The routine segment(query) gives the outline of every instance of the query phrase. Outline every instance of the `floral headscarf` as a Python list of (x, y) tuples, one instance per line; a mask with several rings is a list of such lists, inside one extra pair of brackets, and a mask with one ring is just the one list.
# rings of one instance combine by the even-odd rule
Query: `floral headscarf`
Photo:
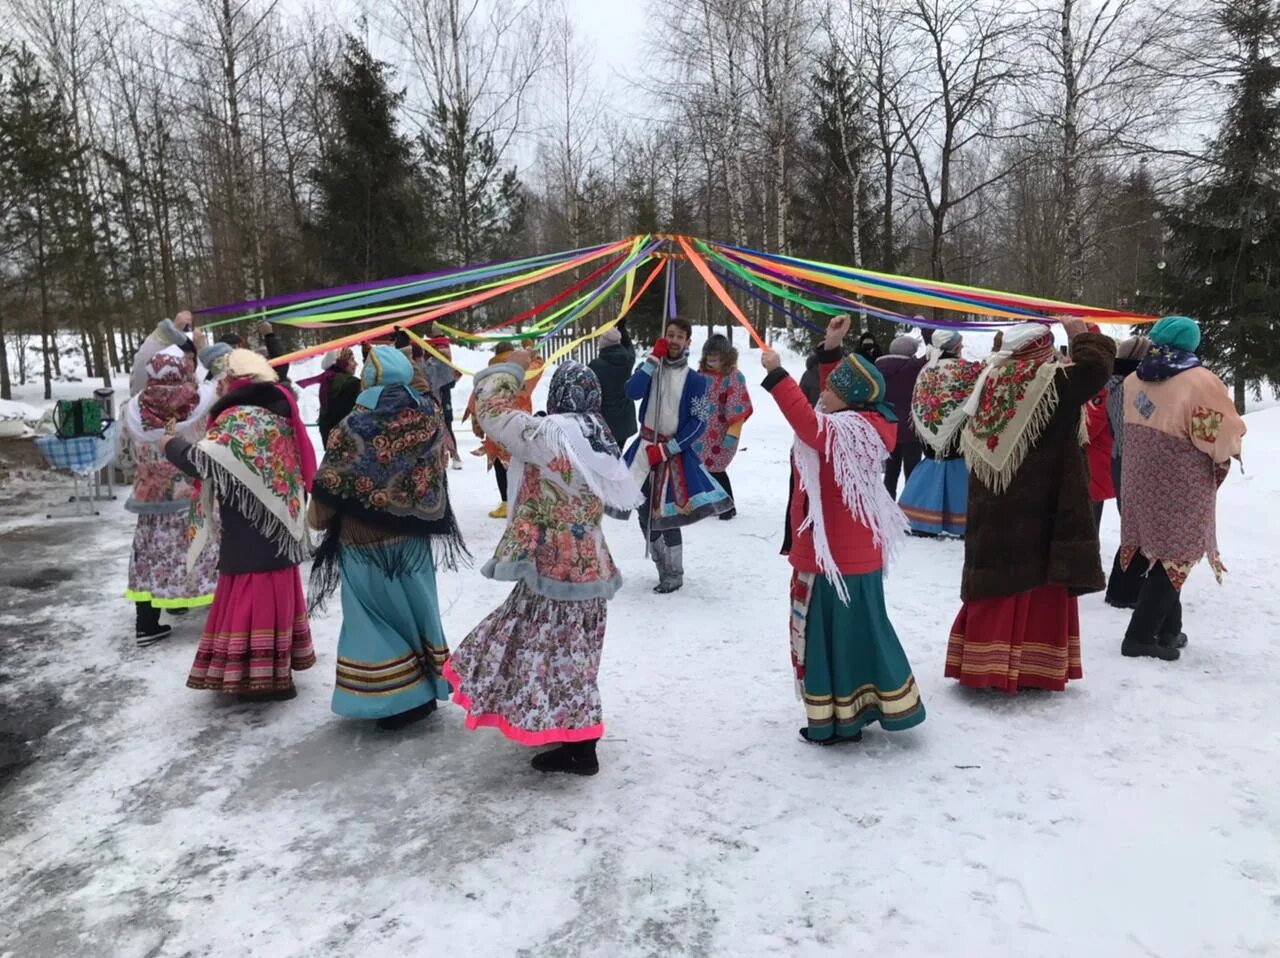
[(568, 416), (576, 420), (594, 451), (614, 456), (620, 455), (620, 450), (607, 428), (601, 415), (602, 403), (602, 391), (598, 378), (590, 368), (576, 361), (570, 360), (560, 365), (550, 383), (547, 405), (547, 414)]

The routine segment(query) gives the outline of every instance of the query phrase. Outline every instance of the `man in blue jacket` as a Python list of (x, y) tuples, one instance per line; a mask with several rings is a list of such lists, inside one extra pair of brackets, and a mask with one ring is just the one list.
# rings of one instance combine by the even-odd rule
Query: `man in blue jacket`
[(638, 514), (660, 577), (654, 591), (663, 594), (677, 591), (683, 584), (682, 527), (732, 509), (732, 501), (701, 464), (693, 445), (704, 431), (712, 409), (707, 397), (707, 379), (689, 367), (687, 352), (692, 332), (691, 323), (675, 316), (668, 321), (665, 338), (657, 341), (653, 350), (626, 384), (626, 396), (640, 403), (640, 434), (624, 456), (637, 482), (642, 484), (646, 499)]

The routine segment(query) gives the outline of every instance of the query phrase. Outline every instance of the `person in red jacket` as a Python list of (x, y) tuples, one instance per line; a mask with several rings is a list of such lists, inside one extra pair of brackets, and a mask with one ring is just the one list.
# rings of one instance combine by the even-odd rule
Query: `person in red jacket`
[(798, 731), (804, 741), (820, 744), (860, 741), (863, 727), (874, 722), (893, 732), (922, 723), (926, 713), (911, 668), (887, 615), (883, 589), (884, 556), (905, 538), (908, 522), (883, 483), (881, 472), (897, 434), (896, 416), (884, 400), (885, 383), (872, 362), (857, 354), (843, 358), (839, 347), (849, 327), (849, 317), (832, 319), (819, 357), (821, 393), (817, 408), (812, 408), (773, 350), (763, 352), (764, 383), (797, 435), (792, 450), (796, 494), (790, 510), (792, 583), (791, 651), (798, 692), (806, 707), (807, 725)]
[(1094, 512), (1095, 524), (1099, 529), (1105, 501), (1117, 498), (1111, 468), (1114, 440), (1107, 412), (1107, 390), (1105, 389), (1089, 401), (1085, 408), (1088, 439), (1086, 451), (1089, 474), (1089, 492)]

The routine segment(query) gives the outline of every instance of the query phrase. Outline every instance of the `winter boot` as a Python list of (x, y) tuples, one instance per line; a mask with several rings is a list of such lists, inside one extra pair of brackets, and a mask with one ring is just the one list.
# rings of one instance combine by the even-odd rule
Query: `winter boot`
[(670, 546), (660, 538), (654, 544), (654, 560), (658, 565), (658, 583), (653, 590), (663, 597), (685, 586), (685, 546)]
[(1166, 646), (1158, 638), (1138, 638), (1127, 634), (1122, 643), (1121, 650), (1123, 656), (1130, 657), (1151, 657), (1166, 661), (1177, 661), (1180, 657), (1179, 647)]
[(495, 519), (506, 519), (508, 516), (508, 503), (504, 501), (496, 508), (489, 512), (489, 517)]
[(425, 719), (437, 710), (437, 703), (434, 699), (422, 705), (397, 714), (377, 720), (377, 727), (384, 730), (397, 730)]
[(583, 742), (563, 744), (553, 749), (535, 755), (531, 761), (531, 767), (541, 772), (560, 772), (583, 776), (591, 776), (598, 773), (599, 767), (596, 751), (597, 739)]
[(1187, 646), (1188, 638), (1184, 632), (1179, 632), (1175, 634), (1164, 634), (1159, 636), (1158, 641), (1161, 646), (1168, 649), (1179, 650)]
[(139, 647), (148, 647), (157, 643), (167, 637), (172, 631), (172, 627), (166, 624), (162, 626), (159, 622), (160, 612), (149, 602), (137, 602), (136, 607), (136, 639)]
[(263, 702), (286, 701), (297, 698), (297, 691), (295, 686), (291, 685), (287, 688), (261, 691), (254, 691), (239, 693), (236, 698), (243, 702)]

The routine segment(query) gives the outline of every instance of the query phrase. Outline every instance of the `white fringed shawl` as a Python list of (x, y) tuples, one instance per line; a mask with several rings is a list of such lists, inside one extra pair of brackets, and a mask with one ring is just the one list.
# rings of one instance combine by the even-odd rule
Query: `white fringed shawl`
[[(857, 522), (871, 529), (874, 543), (882, 549), (886, 567), (909, 531), (909, 522), (884, 485), (882, 471), (889, 452), (874, 425), (861, 415), (853, 411), (835, 414), (816, 413), (819, 439), (825, 436), (825, 457), (830, 461), (845, 504)], [(848, 605), (848, 594), (828, 541), (822, 506), (820, 452), (797, 438), (792, 449), (801, 488), (807, 498), (807, 516), (796, 533), (812, 529), (815, 554), (820, 569), (834, 588), (843, 604)]]

